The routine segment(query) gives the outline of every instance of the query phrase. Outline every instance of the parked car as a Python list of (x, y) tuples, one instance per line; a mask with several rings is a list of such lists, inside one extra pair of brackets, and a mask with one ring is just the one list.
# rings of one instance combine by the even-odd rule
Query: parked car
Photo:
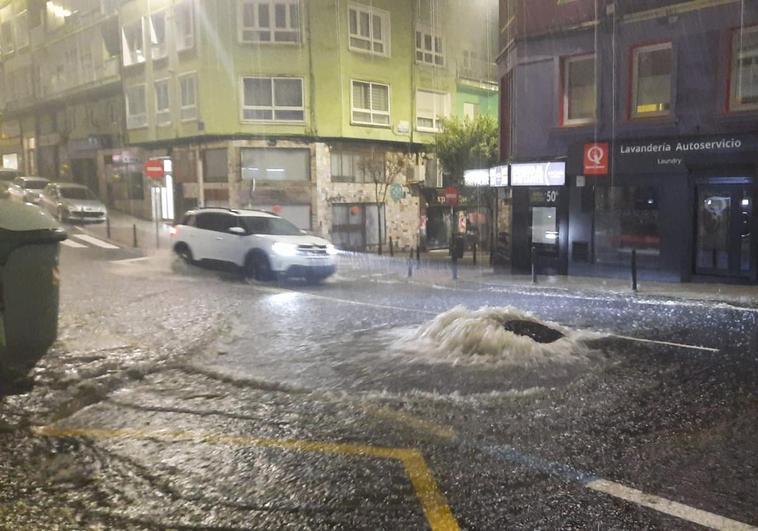
[(105, 206), (86, 186), (70, 183), (50, 183), (44, 189), (40, 197), (40, 206), (55, 216), (62, 222), (104, 222), (107, 218), (107, 210)]
[(179, 223), (172, 228), (173, 248), (176, 254), (188, 263), (207, 261), (230, 263), (242, 268), (247, 277), (259, 280), (269, 280), (285, 277), (302, 277), (312, 282), (318, 282), (335, 273), (337, 249), (325, 239), (308, 234), (288, 221), (274, 214), (262, 211), (215, 208), (200, 208), (187, 212)]
[(40, 200), (40, 196), (44, 188), (49, 184), (48, 180), (41, 177), (31, 176), (21, 176), (15, 178), (8, 188), (10, 198), (23, 202), (38, 204)]
[(0, 168), (0, 193), (3, 193), (4, 196), (6, 191), (7, 193), (8, 188), (15, 178), (19, 176), (20, 172), (18, 170), (9, 168)]

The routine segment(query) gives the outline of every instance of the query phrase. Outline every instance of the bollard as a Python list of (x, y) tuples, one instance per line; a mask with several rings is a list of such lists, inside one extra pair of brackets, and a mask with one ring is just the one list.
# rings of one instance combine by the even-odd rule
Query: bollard
[(111, 240), (111, 229), (110, 220), (109, 216), (106, 216), (106, 233), (107, 239)]
[(531, 251), (531, 265), (532, 279), (532, 283), (535, 284), (537, 283), (537, 279), (536, 258), (537, 255), (536, 250), (536, 246), (532, 246)]
[(392, 237), (390, 237), (389, 240), (389, 247), (390, 257), (394, 257), (394, 243)]
[(413, 248), (411, 248), (410, 251), (408, 259), (408, 278), (412, 278), (412, 273), (413, 253)]
[(416, 257), (417, 267), (420, 266), (420, 245), (416, 247)]
[(456, 254), (453, 254), (452, 261), (452, 276), (453, 280), (457, 280), (458, 278), (458, 269), (457, 265), (458, 259)]
[(472, 251), (473, 265), (477, 265), (477, 244), (475, 241), (472, 245)]
[(136, 224), (133, 224), (133, 247), (136, 248), (138, 247), (137, 231)]
[(160, 249), (160, 231), (159, 224), (156, 222), (155, 228), (156, 230), (155, 234), (156, 238), (156, 249)]
[(636, 249), (632, 249), (631, 259), (632, 279), (632, 290), (636, 292), (638, 288), (637, 281), (637, 260)]

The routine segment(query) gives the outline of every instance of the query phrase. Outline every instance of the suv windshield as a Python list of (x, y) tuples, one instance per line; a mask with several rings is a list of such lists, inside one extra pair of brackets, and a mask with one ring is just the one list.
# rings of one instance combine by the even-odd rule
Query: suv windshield
[(92, 192), (86, 188), (70, 187), (60, 187), (60, 193), (63, 198), (70, 199), (79, 199), (92, 200), (96, 199)]
[(241, 222), (244, 228), (251, 234), (280, 235), (298, 235), (302, 233), (294, 224), (282, 218), (274, 218), (254, 216), (241, 217)]

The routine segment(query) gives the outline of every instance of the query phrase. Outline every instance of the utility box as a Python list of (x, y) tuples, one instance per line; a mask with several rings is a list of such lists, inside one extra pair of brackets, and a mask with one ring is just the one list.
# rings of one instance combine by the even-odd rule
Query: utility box
[(0, 198), (0, 380), (23, 376), (35, 365), (57, 338), (59, 295), (59, 242), (66, 239), (66, 232), (50, 215), (37, 207)]

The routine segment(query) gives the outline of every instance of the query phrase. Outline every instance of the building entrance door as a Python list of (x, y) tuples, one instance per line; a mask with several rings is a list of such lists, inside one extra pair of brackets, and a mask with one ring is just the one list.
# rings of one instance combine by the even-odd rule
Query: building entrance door
[(697, 224), (695, 270), (699, 274), (748, 278), (752, 278), (755, 273), (753, 204), (754, 200), (752, 187), (744, 185), (704, 185), (698, 187), (696, 219)]

